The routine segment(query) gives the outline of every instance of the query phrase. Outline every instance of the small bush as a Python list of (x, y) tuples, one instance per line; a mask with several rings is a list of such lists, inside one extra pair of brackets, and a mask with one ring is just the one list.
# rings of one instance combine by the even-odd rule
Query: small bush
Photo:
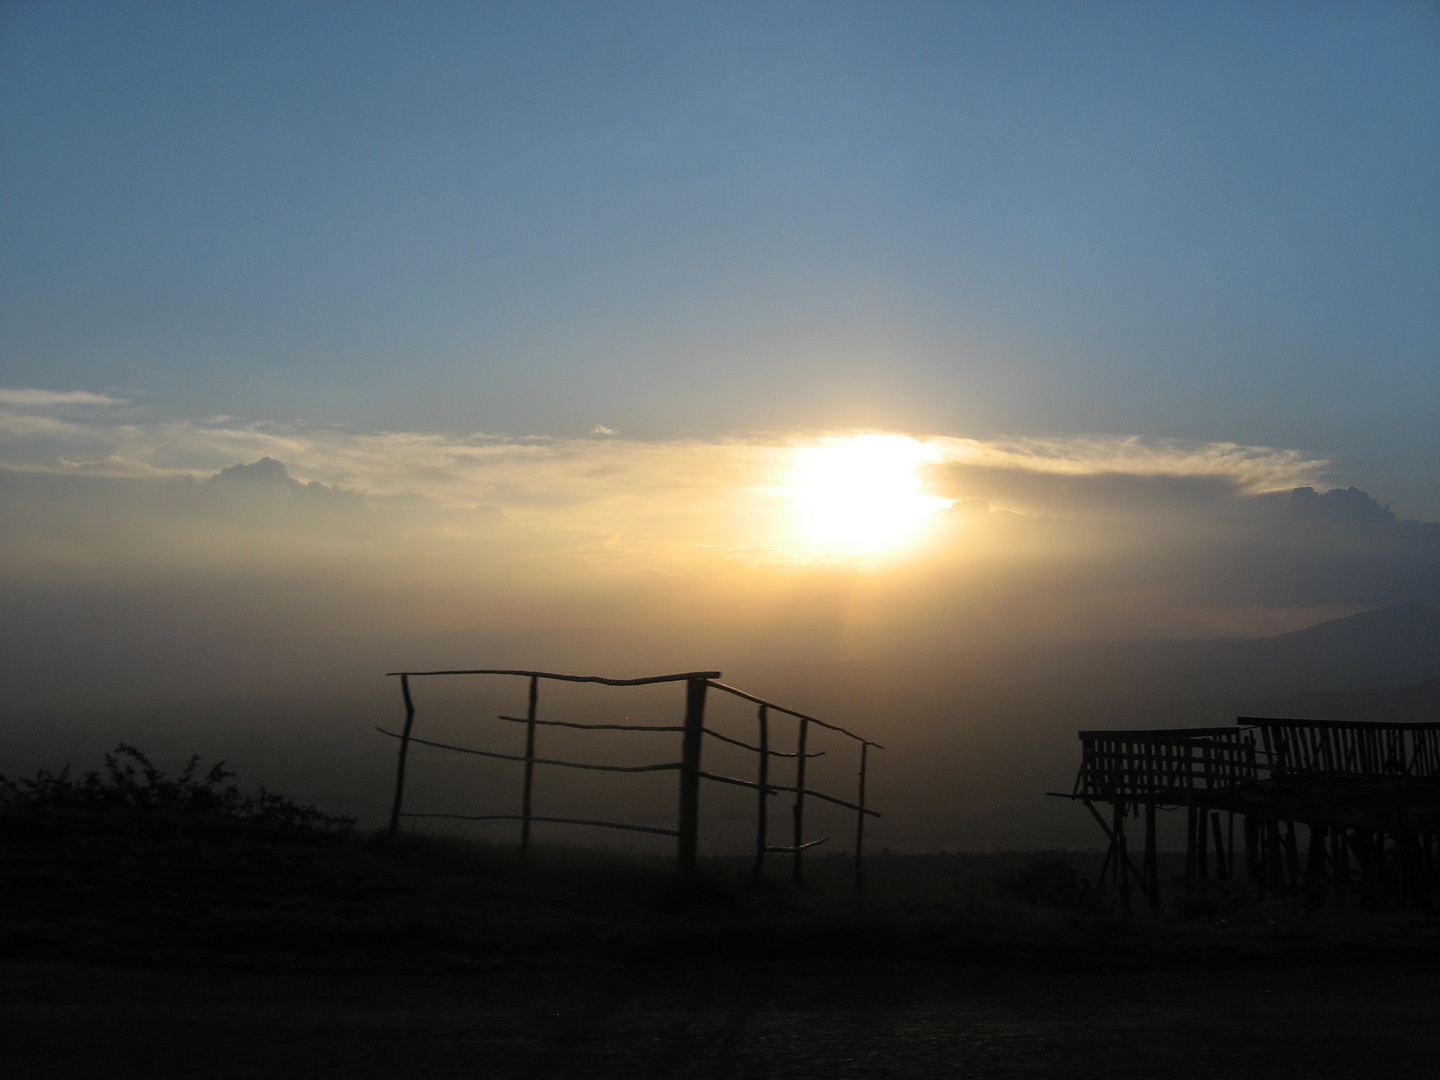
[(1019, 866), (998, 877), (995, 882), (997, 889), (1002, 895), (1033, 905), (1066, 908), (1081, 908), (1091, 899), (1089, 881), (1082, 875), (1070, 854), (1064, 851), (1042, 851), (1029, 854)]
[(290, 829), (350, 829), (356, 819), (325, 814), (312, 805), (303, 805), (262, 788), (246, 795), (230, 780), (236, 775), (220, 762), (201, 775), (201, 758), (195, 754), (174, 778), (161, 771), (138, 749), (123, 742), (104, 756), (104, 772), (94, 770), (72, 779), (68, 765), (58, 773), (41, 770), (32, 778), (9, 779), (0, 774), (0, 813), (11, 814), (57, 811), (137, 811), (145, 813), (176, 814)]

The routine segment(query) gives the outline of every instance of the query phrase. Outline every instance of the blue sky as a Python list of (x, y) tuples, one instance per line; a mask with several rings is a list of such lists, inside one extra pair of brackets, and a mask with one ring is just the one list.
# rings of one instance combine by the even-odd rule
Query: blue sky
[(578, 434), (599, 423), (643, 438), (851, 426), (971, 435), (1101, 432), (1291, 446), (1337, 459), (1342, 474), (1416, 510), (1436, 513), (1440, 259), (1440, 21), (1431, 5), (875, 5), (60, 5), (8, 5), (0, 56), (0, 360), (8, 386), (121, 391), (171, 413), (237, 415), (372, 427)]
[(1439, 512), (1440, 296), (1440, 18), (1428, 4), (335, 5), (331, 4), (7, 4), (0, 27), (0, 368), (7, 386), (119, 392), (172, 415), (232, 415), (385, 428), (579, 435), (599, 423), (643, 439), (853, 426), (971, 436), (1099, 432), (1287, 446), (1335, 459), (1339, 477), (1430, 517)]

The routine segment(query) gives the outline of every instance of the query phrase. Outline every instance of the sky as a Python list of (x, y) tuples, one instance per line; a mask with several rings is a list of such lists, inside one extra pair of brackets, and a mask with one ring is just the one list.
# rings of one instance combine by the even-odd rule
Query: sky
[[(731, 656), (825, 662), (952, 649), (981, 638), (1066, 640), (1269, 634), (1389, 604), (1440, 600), (1440, 9), (1426, 3), (492, 4), (0, 3), (0, 584), (7, 598), (1, 631), (89, 672), (161, 671), (177, 643), (232, 657), (262, 637), (328, 642), (409, 634), (364, 652), (379, 671), (428, 634), (480, 633), (517, 662), (554, 655), (562, 631), (649, 643), (611, 661), (646, 670), (664, 655), (708, 668)], [(31, 672), (25, 699), (56, 716), (64, 695)]]

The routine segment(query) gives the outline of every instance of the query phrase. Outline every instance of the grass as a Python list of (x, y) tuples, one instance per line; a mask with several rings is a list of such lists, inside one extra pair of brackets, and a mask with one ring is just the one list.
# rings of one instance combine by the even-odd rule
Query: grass
[(669, 858), (539, 845), (521, 867), (516, 849), (443, 836), (358, 834), (350, 823), (270, 793), (243, 795), (220, 766), (203, 773), (195, 759), (174, 779), (158, 771), (136, 750), (123, 746), (107, 758), (106, 771), (72, 779), (65, 773), (0, 783), (0, 855), (6, 874), (0, 901), (0, 956), (29, 959), (158, 964), (273, 964), (372, 965), (749, 962), (878, 964), (994, 962), (1083, 967), (1403, 962), (1440, 960), (1440, 921), (1415, 915), (1257, 903), (1237, 895), (1200, 905), (1179, 900), (1160, 912), (1119, 917), (1093, 908), (1077, 858), (1064, 852), (874, 856), (868, 863), (869, 890), (859, 897), (849, 888), (850, 862), (841, 857), (809, 859), (805, 889), (772, 879), (757, 889), (749, 879), (748, 859), (708, 859), (694, 881), (678, 882)]

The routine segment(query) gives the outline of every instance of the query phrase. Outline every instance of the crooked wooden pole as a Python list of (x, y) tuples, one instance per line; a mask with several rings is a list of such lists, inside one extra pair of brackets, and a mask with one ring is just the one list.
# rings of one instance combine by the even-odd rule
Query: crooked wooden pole
[(799, 725), (796, 772), (796, 798), (792, 809), (793, 823), (793, 832), (792, 877), (794, 884), (798, 886), (802, 879), (803, 831), (803, 821), (808, 725), (808, 718), (801, 717)]
[(406, 713), (399, 749), (395, 790), (389, 827), (389, 835), (393, 837), (397, 833), (402, 808), (408, 748), (415, 710), (409, 686), (408, 675), (401, 675), (401, 687)]
[(769, 746), (768, 723), (768, 706), (763, 704), (758, 707), (758, 738), (759, 742), (757, 831), (753, 876), (757, 881), (763, 876), (764, 860), (768, 843), (767, 832)]
[(520, 860), (523, 864), (527, 860), (530, 839), (532, 812), (533, 773), (535, 761), (535, 749), (538, 694), (538, 677), (531, 676), (529, 682), (528, 702), (526, 722), (526, 740), (523, 781), (520, 850)]
[(869, 742), (862, 742), (859, 776), (857, 806), (858, 806), (856, 829), (854, 878), (856, 892), (864, 890), (863, 839), (864, 835), (866, 783), (868, 752)]
[(686, 681), (686, 705), (683, 730), (680, 775), (677, 853), (677, 868), (682, 875), (693, 874), (696, 868), (698, 849), (698, 805), (701, 755), (705, 702), (708, 683), (704, 678), (693, 678)]

